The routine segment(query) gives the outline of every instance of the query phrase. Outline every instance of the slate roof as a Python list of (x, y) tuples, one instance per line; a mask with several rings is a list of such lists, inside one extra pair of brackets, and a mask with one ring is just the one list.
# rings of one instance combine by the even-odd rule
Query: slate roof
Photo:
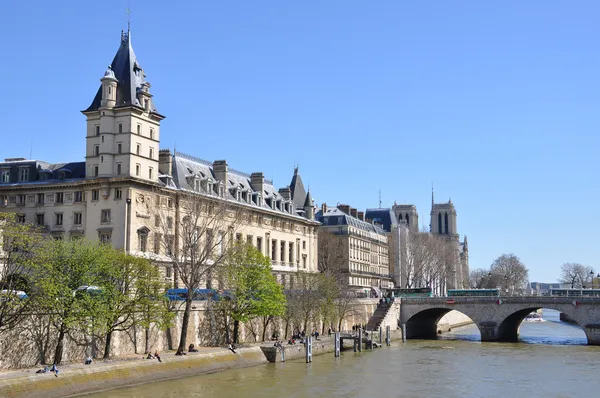
[(367, 209), (365, 213), (365, 217), (372, 220), (377, 223), (383, 225), (383, 229), (387, 232), (391, 232), (392, 227), (397, 227), (398, 223), (393, 209), (389, 208), (377, 208), (375, 209)]
[(301, 177), (299, 173), (298, 167), (295, 167), (293, 176), (290, 184), (291, 196), (292, 199), (297, 210), (298, 209), (302, 209), (305, 203), (306, 198), (307, 194), (302, 181)]
[(333, 207), (334, 208), (328, 208), (324, 214), (322, 210), (318, 211), (315, 218), (325, 226), (345, 225), (349, 225), (366, 231), (373, 232), (378, 234), (385, 235), (385, 231), (379, 226), (368, 223), (345, 213), (337, 208)]
[[(27, 184), (37, 184), (39, 185), (60, 182), (70, 182), (85, 179), (85, 162), (58, 163), (54, 164), (38, 160), (18, 160), (16, 161), (0, 162), (0, 169), (10, 169), (11, 178), (11, 182), (0, 182), (0, 186), (4, 187), (9, 186), (17, 186)], [(17, 180), (18, 176), (18, 168), (29, 167), (29, 181), (24, 182)], [(64, 172), (64, 176), (62, 176), (60, 172)], [(60, 180), (59, 177), (64, 177)]]
[[(142, 84), (146, 83), (144, 71), (137, 60), (131, 44), (131, 33), (121, 31), (121, 41), (120, 46), (110, 66), (115, 76), (118, 81), (117, 86), (116, 107), (131, 106), (142, 107), (137, 98), (137, 90), (142, 88)], [(101, 85), (90, 106), (83, 112), (93, 111), (98, 110), (101, 104), (102, 94), (102, 87)], [(158, 113), (154, 105), (154, 101), (151, 101), (151, 112)]]
[[(161, 176), (161, 181), (165, 184), (173, 188), (197, 192), (194, 185), (197, 178), (201, 180), (211, 181), (216, 184), (218, 181), (214, 172), (212, 163), (180, 152), (175, 152), (172, 159), (172, 176)], [(259, 207), (256, 203), (252, 201), (252, 197), (256, 194), (251, 185), (251, 175), (228, 167), (225, 196), (228, 200), (238, 200), (235, 195), (236, 189), (240, 190), (248, 195), (249, 199), (245, 204), (255, 207)], [(286, 201), (274, 186), (272, 181), (265, 179), (263, 184), (262, 201), (260, 208), (270, 211), (287, 214), (297, 217), (302, 217), (303, 212), (302, 207), (298, 210), (290, 200), (291, 209), (289, 213), (285, 211), (283, 205)], [(280, 202), (280, 208), (273, 208), (269, 206), (268, 201)], [(201, 189), (200, 193), (208, 193)]]

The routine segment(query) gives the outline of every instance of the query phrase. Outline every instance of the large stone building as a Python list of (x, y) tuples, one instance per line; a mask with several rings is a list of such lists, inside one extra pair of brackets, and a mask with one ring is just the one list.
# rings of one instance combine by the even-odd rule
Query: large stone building
[[(323, 224), (319, 227), (320, 233), (320, 245), (321, 255), (328, 255), (330, 259), (333, 251), (340, 256), (332, 260), (336, 262), (337, 269), (347, 276), (347, 283), (352, 290), (363, 295), (370, 295), (375, 292), (379, 297), (382, 289), (387, 289), (393, 287), (389, 266), (388, 238), (385, 231), (378, 225), (365, 221), (365, 213), (347, 205), (339, 205), (335, 207), (329, 207), (324, 203), (316, 215), (316, 219)], [(322, 251), (330, 251), (326, 254)]]
[(260, 173), (246, 174), (229, 168), (226, 161), (207, 162), (191, 156), (160, 149), (162, 114), (157, 110), (146, 75), (132, 49), (130, 32), (122, 32), (120, 46), (111, 64), (102, 77), (100, 87), (88, 108), (82, 112), (87, 118), (85, 162), (54, 163), (22, 158), (12, 158), (0, 163), (0, 211), (16, 213), (20, 221), (37, 224), (57, 239), (78, 236), (99, 240), (131, 253), (152, 258), (165, 265), (165, 276), (171, 278), (173, 274), (163, 246), (157, 243), (160, 237), (155, 216), (172, 211), (179, 204), (178, 195), (185, 193), (227, 202), (243, 211), (245, 216), (237, 225), (237, 238), (251, 243), (272, 259), (274, 271), (282, 283), (289, 284), (295, 271), (317, 272), (317, 223), (314, 219), (314, 209), (310, 194), (306, 193), (296, 168), (290, 186), (278, 189)]

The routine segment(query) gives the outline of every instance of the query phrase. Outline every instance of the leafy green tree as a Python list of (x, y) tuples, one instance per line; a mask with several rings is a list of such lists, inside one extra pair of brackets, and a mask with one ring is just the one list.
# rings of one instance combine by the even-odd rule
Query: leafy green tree
[[(2, 213), (0, 217), (0, 235), (1, 239), (0, 254), (0, 333), (13, 328), (27, 316), (28, 311), (33, 305), (34, 295), (29, 285), (29, 269), (33, 251), (44, 240), (39, 230), (34, 226), (20, 222), (15, 213)], [(20, 290), (28, 295), (27, 299), (17, 296)]]
[(279, 316), (285, 314), (286, 304), (286, 298), (283, 292), (283, 288), (272, 274), (270, 260), (253, 246), (240, 244), (233, 247), (223, 266), (223, 278), (228, 290), (223, 299), (218, 302), (225, 312), (226, 316), (230, 316), (233, 321), (233, 342), (238, 343), (240, 322), (245, 322), (258, 317)]
[[(111, 257), (103, 271), (101, 284), (103, 289), (96, 303), (97, 312), (96, 317), (103, 320), (102, 331), (105, 337), (105, 346), (103, 358), (107, 360), (110, 356), (111, 342), (113, 333), (119, 331), (123, 332), (132, 329), (136, 323), (141, 323), (146, 330), (146, 343), (148, 339), (149, 329), (153, 323), (162, 328), (170, 326), (174, 314), (168, 311), (165, 294), (166, 286), (162, 280), (159, 270), (147, 259), (136, 257), (117, 250), (111, 249), (107, 254)], [(137, 321), (139, 316), (141, 322)]]
[(50, 240), (44, 242), (36, 251), (31, 263), (32, 278), (35, 286), (35, 293), (44, 298), (36, 302), (37, 309), (41, 312), (49, 314), (53, 324), (58, 332), (57, 343), (54, 354), (54, 363), (60, 364), (62, 360), (65, 336), (73, 330), (88, 331), (90, 327), (99, 324), (104, 314), (104, 308), (98, 304), (98, 294), (107, 288), (105, 275), (109, 273), (112, 259), (112, 250), (109, 246), (90, 242), (82, 239), (70, 240)]

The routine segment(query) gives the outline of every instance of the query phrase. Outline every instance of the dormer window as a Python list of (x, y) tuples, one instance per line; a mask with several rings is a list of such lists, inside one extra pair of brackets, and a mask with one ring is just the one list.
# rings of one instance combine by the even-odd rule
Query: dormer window
[(4, 170), (0, 170), (0, 183), (6, 183), (10, 182), (10, 169), (2, 169)]
[(63, 171), (59, 171), (58, 174), (58, 179), (60, 180), (64, 180), (65, 178), (65, 172)]
[(23, 167), (21, 168), (19, 168), (19, 182), (25, 182), (29, 181), (29, 168)]

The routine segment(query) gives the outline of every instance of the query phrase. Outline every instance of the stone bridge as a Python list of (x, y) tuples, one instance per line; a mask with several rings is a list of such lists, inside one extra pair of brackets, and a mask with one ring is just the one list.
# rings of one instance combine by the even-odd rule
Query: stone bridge
[(405, 298), (401, 299), (400, 324), (406, 324), (406, 338), (436, 338), (436, 323), (449, 311), (456, 310), (470, 317), (478, 327), (480, 332), (482, 341), (518, 341), (518, 332), (521, 323), (528, 314), (541, 308), (553, 309), (563, 313), (576, 322), (585, 332), (589, 345), (600, 345), (600, 297), (583, 297), (577, 298), (553, 297), (437, 297), (435, 298)]

